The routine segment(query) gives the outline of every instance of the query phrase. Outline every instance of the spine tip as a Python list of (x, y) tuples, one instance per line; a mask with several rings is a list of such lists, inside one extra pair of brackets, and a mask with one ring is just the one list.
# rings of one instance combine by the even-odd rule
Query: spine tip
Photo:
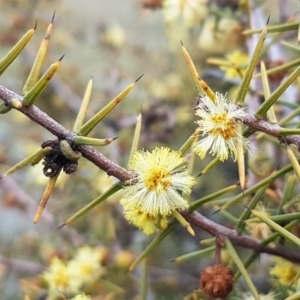
[(51, 21), (52, 25), (54, 23), (55, 15), (56, 15), (56, 11), (54, 11)]
[(143, 73), (142, 75), (138, 77), (135, 81), (135, 83), (139, 81), (144, 75)]
[(62, 224), (58, 227), (57, 228), (58, 230), (65, 226), (67, 224), (65, 223)]

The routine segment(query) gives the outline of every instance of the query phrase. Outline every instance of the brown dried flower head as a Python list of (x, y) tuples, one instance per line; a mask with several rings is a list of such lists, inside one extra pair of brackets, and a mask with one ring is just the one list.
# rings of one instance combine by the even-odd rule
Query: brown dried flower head
[(227, 296), (231, 292), (233, 288), (233, 273), (231, 269), (221, 264), (216, 265), (205, 268), (201, 274), (200, 282), (200, 286), (206, 296), (210, 298), (223, 298)]

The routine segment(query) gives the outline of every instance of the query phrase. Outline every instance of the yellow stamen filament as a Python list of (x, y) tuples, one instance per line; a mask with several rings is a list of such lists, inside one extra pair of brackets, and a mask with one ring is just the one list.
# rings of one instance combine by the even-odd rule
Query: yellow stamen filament
[(211, 117), (211, 121), (216, 124), (216, 127), (209, 132), (209, 134), (214, 135), (220, 135), (226, 140), (228, 140), (237, 136), (236, 125), (236, 124), (235, 120), (231, 118), (229, 120), (228, 117), (228, 113), (224, 112), (220, 114), (216, 114)]
[(154, 168), (150, 170), (149, 171), (146, 175), (144, 179), (144, 183), (146, 188), (151, 191), (156, 191), (159, 193), (166, 191), (169, 187), (171, 183), (171, 179), (170, 175), (171, 175), (169, 171), (160, 167), (156, 168)]

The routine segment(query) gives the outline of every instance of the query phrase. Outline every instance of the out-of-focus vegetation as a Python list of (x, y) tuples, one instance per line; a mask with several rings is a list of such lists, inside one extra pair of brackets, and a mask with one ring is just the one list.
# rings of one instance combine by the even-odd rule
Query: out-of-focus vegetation
[[(164, 0), (160, 8), (160, 1), (116, 0), (55, 0), (51, 1), (23, 0), (8, 1), (2, 0), (0, 4), (0, 57), (4, 56), (25, 32), (38, 20), (37, 32), (20, 56), (1, 78), (0, 83), (20, 95), (36, 53), (54, 11), (56, 15), (48, 53), (45, 65), (49, 65), (65, 54), (59, 70), (39, 100), (38, 106), (61, 124), (70, 129), (73, 125), (89, 78), (93, 75), (94, 83), (92, 99), (88, 114), (89, 118), (130, 83), (144, 73), (144, 77), (126, 99), (92, 132), (92, 136), (102, 138), (119, 137), (114, 143), (102, 148), (101, 152), (113, 161), (126, 167), (128, 160), (136, 118), (139, 112), (143, 111), (143, 126), (140, 147), (153, 150), (157, 145), (166, 145), (177, 150), (195, 130), (193, 102), (197, 94), (183, 57), (180, 40), (184, 42), (201, 76), (214, 90), (232, 95), (239, 80), (239, 74), (231, 74), (207, 62), (207, 58), (228, 58), (236, 63), (245, 64), (245, 57), (230, 56), (235, 51), (246, 54), (249, 50), (242, 31), (250, 27), (246, 1), (210, 1), (209, 5), (202, 1)], [(33, 225), (34, 208), (40, 199), (47, 181), (42, 172), (42, 166), (26, 167), (5, 180), (0, 189), (0, 285), (1, 299), (23, 299), (24, 291), (29, 295), (37, 295), (36, 287), (45, 287), (45, 283), (40, 275), (51, 266), (52, 259), (57, 256), (60, 260), (62, 269), (78, 257), (79, 248), (87, 245), (102, 254), (97, 261), (101, 266), (85, 286), (85, 290), (97, 299), (142, 299), (140, 295), (143, 264), (129, 274), (127, 268), (149, 243), (152, 239), (126, 222), (119, 204), (121, 193), (117, 193), (67, 228), (57, 229), (68, 218), (108, 188), (116, 180), (82, 159), (77, 172), (69, 176), (62, 174), (47, 206), (47, 210), (37, 225)], [(149, 290), (147, 299), (182, 299), (193, 291), (198, 288), (200, 270), (213, 262), (213, 254), (180, 263), (173, 262), (176, 257), (199, 249), (198, 240), (188, 235), (184, 228), (176, 228), (148, 258)], [(53, 136), (18, 112), (12, 111), (0, 117), (0, 151), (1, 173), (5, 172), (10, 166), (39, 149), (42, 142)], [(232, 162), (225, 162), (198, 181), (192, 196), (196, 199), (238, 181), (237, 166)], [(273, 264), (269, 258), (253, 264), (249, 271), (260, 293), (268, 293), (273, 283), (266, 280), (268, 269)], [(272, 23), (280, 22), (282, 15), (278, 1), (268, 0), (261, 4), (262, 27), (270, 14)], [(297, 13), (299, 6), (298, 0), (288, 0), (284, 11), (290, 16)], [(243, 282), (238, 282), (240, 289), (229, 299), (246, 299), (246, 288)], [(211, 159), (207, 157), (204, 161), (196, 160), (194, 171), (196, 176)], [(231, 224), (224, 214), (220, 213), (209, 217), (223, 224)], [(216, 208), (203, 206), (200, 213), (210, 215)], [(286, 52), (286, 61), (297, 56), (291, 52)], [(210, 237), (197, 230), (199, 240)], [(187, 6), (182, 10), (176, 7), (180, 4)], [(235, 213), (243, 208), (234, 206)], [(245, 249), (242, 258), (248, 253)]]

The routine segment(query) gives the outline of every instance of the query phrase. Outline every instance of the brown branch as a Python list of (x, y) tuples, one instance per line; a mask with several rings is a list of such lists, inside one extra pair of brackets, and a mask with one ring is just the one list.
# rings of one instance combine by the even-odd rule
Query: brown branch
[[(269, 247), (263, 247), (260, 245), (260, 241), (245, 235), (240, 235), (235, 231), (216, 223), (196, 212), (190, 213), (183, 211), (182, 214), (189, 222), (211, 234), (213, 236), (221, 235), (230, 238), (233, 244), (246, 248), (251, 249), (259, 253), (263, 252), (283, 257), (296, 262), (300, 263), (300, 251), (283, 246)], [(113, 176), (124, 182), (132, 178), (133, 174), (113, 162), (90, 146), (81, 146), (79, 149), (83, 156), (108, 174)], [(29, 118), (49, 131), (60, 139), (73, 139), (76, 135), (72, 132), (66, 129), (42, 111), (35, 106), (30, 107), (23, 107), (18, 110)], [(252, 131), (261, 131), (278, 138), (280, 129), (279, 125), (273, 125), (250, 116), (246, 116), (242, 120)], [(22, 100), (21, 96), (0, 85), (0, 98), (11, 108), (11, 99), (15, 98), (16, 99)], [(299, 146), (300, 144), (300, 137), (296, 136), (287, 136), (285, 138), (288, 143), (293, 143)]]
[(296, 263), (300, 263), (300, 253), (299, 249), (294, 249), (279, 245), (274, 246), (270, 247), (265, 247), (260, 244), (260, 240), (258, 240), (249, 236), (240, 234), (235, 230), (230, 229), (224, 226), (214, 222), (197, 212), (190, 213), (187, 211), (181, 211), (181, 213), (186, 220), (192, 224), (200, 228), (209, 233), (213, 236), (224, 236), (229, 238), (234, 245), (240, 246), (244, 248), (251, 249), (258, 253), (266, 253), (282, 257), (287, 259)]
[[(259, 120), (255, 118), (256, 117), (250, 115), (246, 115), (245, 117), (240, 118), (240, 119), (243, 123), (249, 127), (250, 131), (254, 132), (258, 131), (263, 132), (280, 140), (281, 140), (282, 135), (281, 137), (280, 130), (283, 129), (283, 128), (276, 124), (271, 124), (263, 120)], [(300, 150), (300, 136), (296, 135), (290, 135), (284, 137), (285, 141), (289, 144), (295, 144)]]

